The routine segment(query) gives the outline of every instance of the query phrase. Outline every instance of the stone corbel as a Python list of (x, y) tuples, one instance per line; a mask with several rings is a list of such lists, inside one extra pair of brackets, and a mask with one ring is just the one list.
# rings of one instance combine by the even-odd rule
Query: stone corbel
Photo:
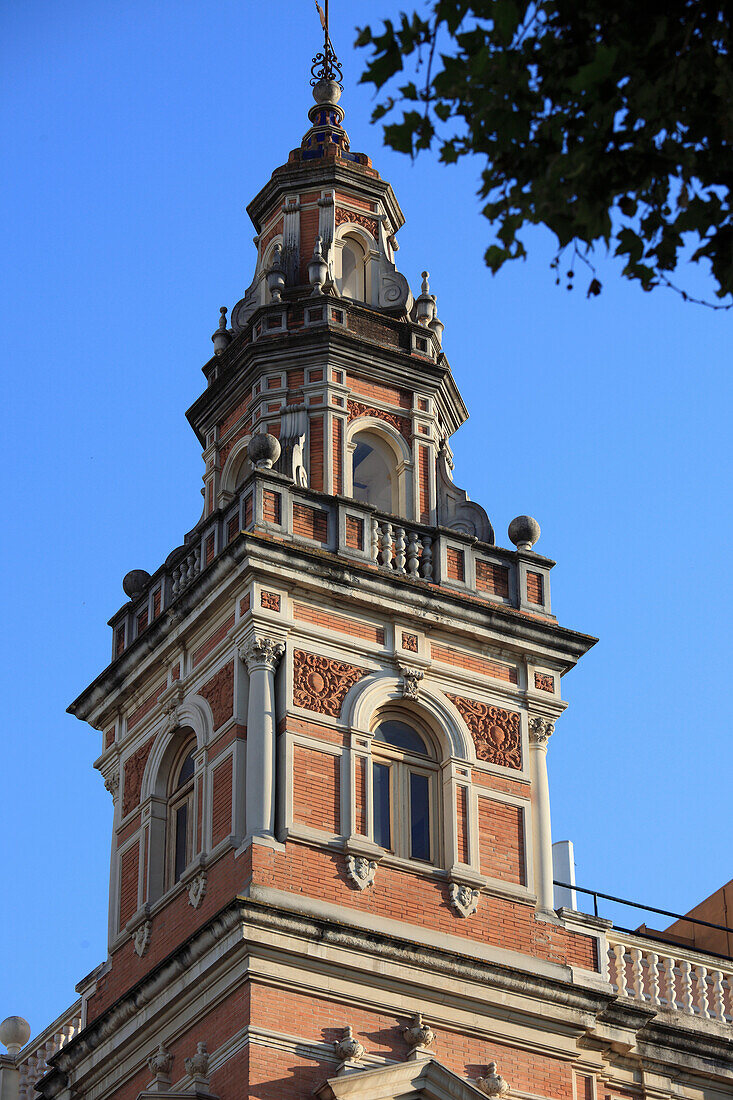
[(405, 699), (417, 699), (419, 695), (420, 684), (426, 675), (423, 669), (400, 665), (400, 672), (402, 683), (402, 694)]
[(478, 910), (484, 878), (467, 868), (452, 868), (449, 874), (449, 894), (452, 907), (461, 918), (469, 918)]
[(104, 785), (108, 792), (112, 795), (113, 801), (116, 803), (119, 792), (120, 778), (120, 770), (117, 768), (104, 777)]
[(206, 893), (207, 885), (207, 879), (206, 860), (204, 854), (200, 853), (185, 870), (181, 878), (187, 890), (189, 903), (194, 909), (199, 908)]
[(125, 930), (131, 935), (135, 952), (139, 957), (143, 957), (147, 951), (150, 944), (152, 932), (152, 923), (149, 918), (150, 910), (150, 903), (144, 903), (128, 922)]
[(359, 890), (365, 890), (373, 885), (379, 863), (385, 855), (384, 850), (368, 840), (359, 837), (351, 836), (346, 839), (344, 846), (346, 853), (346, 870), (349, 878)]

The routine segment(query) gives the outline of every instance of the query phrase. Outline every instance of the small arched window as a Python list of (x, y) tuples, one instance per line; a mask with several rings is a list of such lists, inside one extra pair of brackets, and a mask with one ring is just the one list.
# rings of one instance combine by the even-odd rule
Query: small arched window
[(366, 301), (366, 253), (361, 243), (356, 237), (346, 236), (343, 240), (341, 252), (341, 296), (359, 301)]
[(381, 511), (391, 513), (395, 512), (393, 487), (396, 476), (394, 459), (389, 450), (372, 432), (360, 432), (354, 438), (352, 476), (353, 498), (371, 504)]
[(194, 774), (195, 766), (194, 761), (195, 743), (189, 742), (180, 752), (172, 768), (168, 796), (168, 884), (172, 885), (179, 881), (186, 867), (193, 857), (193, 818)]
[(402, 858), (434, 863), (438, 849), (437, 778), (438, 766), (432, 742), (426, 733), (417, 728), (410, 716), (398, 714), (381, 715), (373, 729), (372, 762), (374, 843)]

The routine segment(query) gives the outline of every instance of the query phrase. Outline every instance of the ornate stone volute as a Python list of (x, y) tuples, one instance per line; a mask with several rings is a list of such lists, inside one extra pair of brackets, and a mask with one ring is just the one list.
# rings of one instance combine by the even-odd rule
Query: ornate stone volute
[(360, 1041), (354, 1037), (351, 1026), (345, 1026), (342, 1038), (334, 1043), (334, 1050), (340, 1062), (336, 1075), (341, 1075), (351, 1068), (358, 1068), (358, 1063), (364, 1055), (364, 1048)]
[(154, 1080), (152, 1091), (166, 1091), (170, 1088), (171, 1078), (171, 1070), (174, 1057), (161, 1042), (156, 1051), (148, 1057), (148, 1065)]
[(554, 720), (545, 716), (533, 715), (529, 715), (529, 737), (530, 745), (542, 749), (546, 749), (550, 737), (554, 731)]
[(250, 673), (257, 668), (264, 668), (269, 671), (274, 672), (285, 650), (284, 644), (264, 636), (256, 636), (243, 644), (239, 650), (239, 655), (246, 665)]
[(207, 1050), (207, 1046), (205, 1042), (199, 1042), (195, 1054), (184, 1061), (185, 1070), (195, 1085), (208, 1085), (209, 1056)]
[(506, 1096), (509, 1091), (509, 1085), (506, 1081), (497, 1071), (497, 1064), (494, 1060), (488, 1064), (487, 1071), (487, 1076), (476, 1078), (476, 1083), (479, 1089), (488, 1097), (495, 1097)]
[(413, 1059), (419, 1057), (431, 1057), (433, 1052), (431, 1048), (435, 1042), (435, 1035), (428, 1024), (424, 1022), (422, 1013), (418, 1012), (414, 1016), (410, 1025), (403, 1029), (403, 1036), (409, 1048), (408, 1059)]

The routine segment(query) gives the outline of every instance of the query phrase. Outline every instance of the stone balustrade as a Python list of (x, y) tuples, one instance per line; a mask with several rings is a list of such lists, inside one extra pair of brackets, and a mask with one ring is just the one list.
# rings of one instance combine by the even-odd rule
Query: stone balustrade
[(644, 937), (614, 932), (608, 934), (608, 955), (609, 979), (620, 995), (645, 1003), (653, 1007), (671, 1010), (704, 1020), (713, 1020), (725, 1023), (733, 1022), (733, 961), (654, 941)]
[(49, 1070), (48, 1060), (80, 1032), (82, 1023), (81, 1010), (81, 1001), (77, 1001), (68, 1011), (27, 1044), (17, 1055), (16, 1064), (19, 1071), (19, 1100), (32, 1100), (36, 1096), (35, 1085)]
[(113, 658), (118, 656), (195, 582), (242, 533), (273, 535), (281, 541), (313, 547), (412, 582), (423, 583), (547, 617), (551, 617), (549, 572), (554, 562), (532, 552), (509, 550), (479, 542), (475, 537), (449, 528), (415, 523), (381, 513), (368, 504), (297, 487), (291, 480), (272, 470), (254, 470), (229, 503), (205, 519), (187, 536), (185, 545), (173, 551), (136, 598), (130, 601), (109, 621), (113, 629)]

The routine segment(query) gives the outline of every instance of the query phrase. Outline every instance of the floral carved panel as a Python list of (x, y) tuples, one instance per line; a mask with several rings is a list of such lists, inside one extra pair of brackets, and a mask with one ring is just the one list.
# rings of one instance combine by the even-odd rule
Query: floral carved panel
[(473, 738), (478, 759), (512, 769), (520, 769), (522, 765), (521, 752), (521, 726), (519, 713), (508, 711), (500, 707), (453, 695), (448, 696), (459, 711)]
[(138, 748), (126, 761), (124, 767), (124, 779), (122, 812), (124, 817), (139, 804), (142, 781), (145, 768), (153, 743), (152, 739), (144, 745)]
[(357, 213), (340, 206), (337, 206), (335, 210), (335, 224), (337, 227), (345, 223), (350, 223), (357, 224), (364, 228), (376, 239), (377, 235), (377, 223), (375, 219), (363, 214)]
[(368, 416), (383, 420), (400, 432), (407, 441), (411, 442), (411, 423), (409, 418), (397, 415), (350, 399), (347, 404), (349, 421), (362, 416)]
[(365, 675), (367, 671), (340, 661), (305, 652), (297, 649), (293, 656), (293, 701), (296, 706), (334, 717), (340, 717), (342, 703), (350, 688)]
[(218, 729), (226, 720), (232, 717), (233, 708), (234, 664), (233, 660), (217, 672), (198, 692), (209, 704), (212, 710), (214, 730)]

